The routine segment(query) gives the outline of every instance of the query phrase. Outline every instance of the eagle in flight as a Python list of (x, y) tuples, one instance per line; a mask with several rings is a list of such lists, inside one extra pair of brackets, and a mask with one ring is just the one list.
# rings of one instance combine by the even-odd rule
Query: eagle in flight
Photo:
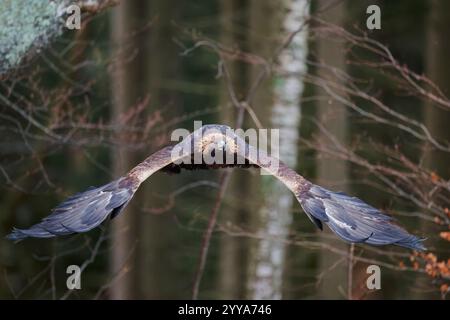
[[(6, 237), (12, 240), (20, 240), (28, 237), (45, 238), (85, 232), (98, 226), (109, 217), (114, 218), (125, 208), (141, 184), (157, 171), (178, 172), (182, 169), (213, 169), (231, 167), (259, 167), (281, 181), (296, 197), (308, 218), (322, 231), (324, 222), (337, 235), (344, 240), (353, 243), (365, 243), (375, 245), (383, 245), (392, 244), (417, 250), (426, 250), (422, 243), (424, 239), (414, 236), (396, 224), (392, 218), (357, 198), (341, 192), (334, 192), (312, 183), (288, 167), (281, 161), (256, 148), (234, 133), (230, 127), (222, 125), (206, 125), (188, 135), (178, 144), (165, 147), (154, 153), (123, 176), (109, 183), (99, 187), (92, 187), (83, 192), (73, 195), (53, 209), (50, 215), (28, 229), (15, 229)], [(206, 161), (205, 155), (214, 156), (215, 161)]]

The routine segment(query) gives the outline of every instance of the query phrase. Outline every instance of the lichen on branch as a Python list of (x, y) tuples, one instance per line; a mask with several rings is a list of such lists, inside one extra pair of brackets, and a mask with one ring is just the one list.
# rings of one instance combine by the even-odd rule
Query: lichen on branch
[(65, 22), (66, 8), (73, 4), (79, 5), (83, 13), (94, 14), (112, 5), (118, 4), (116, 0), (83, 0), (79, 1), (61, 0), (2, 0), (0, 3), (0, 74), (4, 73), (12, 68), (17, 67), (24, 57), (33, 52), (37, 52), (42, 48), (48, 45), (50, 40), (62, 33)]

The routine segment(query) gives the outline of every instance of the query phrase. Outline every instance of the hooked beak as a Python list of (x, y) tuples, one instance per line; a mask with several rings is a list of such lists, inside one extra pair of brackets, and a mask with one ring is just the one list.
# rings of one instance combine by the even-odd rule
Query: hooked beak
[(217, 144), (218, 149), (225, 150), (226, 142), (224, 140), (220, 140)]

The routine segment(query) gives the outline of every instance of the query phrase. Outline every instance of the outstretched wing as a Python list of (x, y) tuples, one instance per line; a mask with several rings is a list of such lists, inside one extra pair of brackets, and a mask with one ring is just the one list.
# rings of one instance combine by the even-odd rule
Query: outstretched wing
[(410, 234), (395, 223), (394, 219), (359, 199), (340, 192), (334, 192), (313, 184), (310, 184), (307, 189), (296, 194), (297, 198), (305, 212), (313, 218), (318, 220), (327, 224), (333, 232), (346, 241), (356, 243), (360, 242), (375, 245), (383, 245), (392, 244), (417, 250), (425, 250), (422, 239)]
[(14, 228), (12, 232), (7, 238), (13, 240), (20, 240), (29, 237), (45, 238), (89, 231), (99, 225), (110, 215), (112, 219), (119, 214), (128, 203), (141, 183), (152, 174), (167, 165), (171, 163), (171, 153), (172, 147), (166, 147), (153, 154), (133, 169), (125, 176), (100, 187), (92, 187), (85, 191), (74, 195), (70, 197), (53, 209), (51, 214), (45, 218), (39, 223), (27, 229), (20, 229)]
[(83, 232), (93, 229), (103, 222), (110, 214), (117, 215), (131, 199), (134, 193), (131, 185), (127, 182), (126, 178), (121, 178), (105, 185), (95, 188), (91, 188), (86, 191), (76, 194), (70, 197), (53, 209), (51, 214), (39, 223), (34, 225), (28, 229), (20, 229), (14, 228), (13, 232), (7, 236), (8, 239), (15, 240), (20, 240), (29, 237), (47, 238), (57, 236)]
[(293, 192), (306, 214), (315, 225), (322, 230), (322, 223), (326, 223), (333, 232), (346, 241), (354, 243), (360, 242), (375, 245), (381, 245), (392, 244), (417, 250), (425, 250), (422, 239), (410, 234), (395, 223), (394, 219), (390, 217), (359, 199), (340, 192), (334, 192), (313, 184), (288, 167), (284, 163), (249, 145), (237, 137), (239, 154), (255, 164), (266, 170), (281, 181)]
[[(418, 250), (424, 250), (423, 240), (409, 233), (394, 223), (393, 219), (360, 200), (342, 193), (334, 192), (313, 184), (308, 181), (277, 159), (249, 145), (242, 139), (234, 135), (226, 137), (231, 138), (236, 142), (230, 147), (229, 152), (236, 153), (238, 157), (243, 158), (269, 172), (285, 184), (294, 194), (307, 215), (315, 225), (321, 229), (324, 222), (340, 237), (348, 242), (362, 242), (377, 245), (393, 244)], [(92, 188), (69, 198), (53, 210), (52, 214), (37, 224), (28, 229), (14, 229), (8, 238), (14, 240), (18, 240), (28, 237), (37, 237), (44, 238), (81, 232), (85, 232), (99, 226), (108, 216), (115, 217), (126, 206), (141, 183), (155, 172), (171, 164), (191, 157), (194, 150), (200, 150), (195, 141), (195, 137), (211, 127), (218, 129), (223, 133), (225, 126), (203, 126), (177, 145), (164, 148), (149, 157), (130, 171), (126, 176), (98, 188)]]

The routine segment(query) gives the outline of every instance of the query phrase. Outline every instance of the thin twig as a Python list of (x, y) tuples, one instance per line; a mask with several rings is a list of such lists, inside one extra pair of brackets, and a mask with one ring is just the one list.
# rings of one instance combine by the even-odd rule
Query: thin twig
[(353, 300), (353, 274), (354, 254), (354, 247), (355, 247), (354, 243), (351, 243), (348, 249), (349, 251), (348, 256), (348, 260), (347, 279), (347, 296), (348, 300)]
[(208, 251), (213, 230), (216, 224), (218, 213), (226, 190), (228, 185), (229, 180), (231, 176), (231, 170), (228, 170), (221, 175), (219, 192), (209, 219), (207, 228), (204, 234), (201, 249), (199, 262), (195, 276), (192, 292), (192, 299), (195, 300), (198, 298), (199, 287), (206, 263), (206, 259)]

